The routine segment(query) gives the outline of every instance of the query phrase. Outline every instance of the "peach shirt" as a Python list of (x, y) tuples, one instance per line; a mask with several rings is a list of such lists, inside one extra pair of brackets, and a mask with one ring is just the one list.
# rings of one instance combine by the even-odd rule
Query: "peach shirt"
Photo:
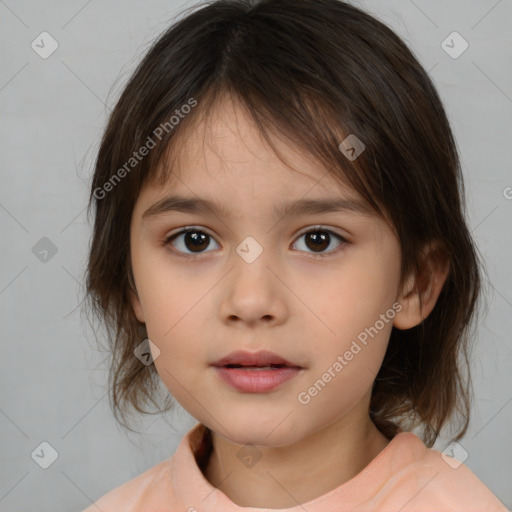
[(111, 491), (89, 506), (84, 512), (261, 512), (266, 511), (281, 512), (431, 512), (509, 512), (493, 493), (463, 464), (455, 468), (445, 462), (439, 451), (427, 448), (419, 437), (409, 432), (399, 432), (389, 443), (359, 474), (338, 487), (306, 503), (284, 509), (274, 509), (243, 507), (237, 505), (205, 478), (195, 458), (195, 454), (201, 445), (206, 428), (202, 423), (197, 423), (181, 440), (173, 456)]

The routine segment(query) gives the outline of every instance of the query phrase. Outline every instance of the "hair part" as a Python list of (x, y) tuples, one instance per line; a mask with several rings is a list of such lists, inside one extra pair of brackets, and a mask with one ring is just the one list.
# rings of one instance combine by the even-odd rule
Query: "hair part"
[[(418, 275), (425, 264), (421, 256), (429, 243), (437, 247), (432, 264), (447, 262), (450, 271), (434, 310), (416, 327), (402, 331), (393, 327), (384, 360), (373, 386), (369, 416), (385, 436), (392, 437), (401, 427), (422, 426), (424, 443), (432, 447), (443, 426), (457, 412), (463, 421), (456, 439), (463, 437), (469, 422), (471, 389), (467, 351), (481, 287), (478, 253), (465, 221), (464, 185), (456, 145), (443, 105), (429, 76), (401, 39), (388, 27), (360, 9), (339, 0), (219, 0), (205, 4), (169, 28), (155, 42), (133, 74), (109, 118), (97, 156), (89, 201), (96, 211), (87, 269), (87, 294), (94, 313), (107, 327), (112, 360), (109, 377), (110, 397), (116, 418), (125, 425), (128, 408), (150, 413), (147, 404), (165, 412), (173, 407), (172, 397), (165, 397), (163, 406), (154, 397), (160, 381), (154, 365), (145, 366), (133, 355), (134, 348), (148, 336), (144, 325), (136, 320), (129, 295), (136, 292), (130, 261), (130, 222), (136, 199), (146, 183), (164, 183), (173, 173), (180, 150), (179, 140), (199, 124), (206, 121), (222, 97), (229, 97), (246, 110), (277, 155), (273, 137), (282, 137), (322, 163), (331, 177), (357, 191), (373, 210), (390, 224), (401, 245), (401, 288), (409, 275)], [(130, 159), (176, 111), (192, 99), (198, 104), (158, 140), (155, 147), (100, 199), (97, 194)], [(337, 146), (351, 133), (365, 143), (365, 151), (350, 162)]]

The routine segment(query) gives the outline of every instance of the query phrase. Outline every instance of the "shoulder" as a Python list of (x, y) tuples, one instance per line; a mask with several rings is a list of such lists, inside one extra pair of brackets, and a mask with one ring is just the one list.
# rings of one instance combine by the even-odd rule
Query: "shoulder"
[(132, 479), (107, 493), (81, 512), (98, 512), (99, 509), (103, 512), (129, 512), (142, 510), (142, 507), (146, 508), (151, 507), (168, 507), (174, 504), (174, 496), (169, 485), (172, 465), (173, 461), (172, 457), (163, 461)]
[(454, 511), (463, 510), (467, 512), (509, 512), (492, 492), (467, 466), (453, 458), (449, 457), (434, 449), (427, 448), (421, 439), (414, 434), (409, 432), (398, 434), (395, 445), (396, 455), (405, 455), (407, 463), (401, 467), (397, 467), (397, 471), (393, 474), (388, 483), (390, 495), (394, 496), (393, 500), (402, 503), (403, 507), (402, 512), (432, 510)]
[(172, 456), (104, 495), (81, 512), (140, 512), (144, 510), (157, 510), (162, 511), (183, 509), (183, 493), (188, 491), (188, 498), (195, 498), (197, 483), (206, 485), (206, 481), (197, 465), (196, 452), (200, 451), (207, 428), (201, 423), (197, 423), (181, 440)]

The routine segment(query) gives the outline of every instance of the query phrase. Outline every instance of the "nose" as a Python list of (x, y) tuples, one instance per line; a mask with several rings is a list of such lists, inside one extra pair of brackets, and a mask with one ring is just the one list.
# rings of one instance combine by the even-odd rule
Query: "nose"
[(291, 293), (286, 287), (279, 275), (281, 273), (274, 262), (269, 262), (264, 250), (254, 261), (248, 260), (235, 253), (231, 261), (232, 265), (231, 271), (226, 275), (221, 294), (221, 299), (219, 305), (219, 316), (224, 323), (245, 325), (253, 327), (258, 324), (269, 325), (278, 325), (284, 322), (288, 314), (287, 300)]

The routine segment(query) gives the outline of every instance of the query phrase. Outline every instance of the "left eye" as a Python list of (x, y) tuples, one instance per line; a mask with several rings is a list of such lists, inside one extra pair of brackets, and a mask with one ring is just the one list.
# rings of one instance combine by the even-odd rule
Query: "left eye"
[[(177, 250), (172, 252), (182, 253), (186, 258), (190, 255), (205, 253), (205, 249), (210, 245), (209, 240), (213, 240), (212, 236), (202, 230), (189, 228), (169, 236), (164, 240), (164, 245), (172, 244)], [(306, 237), (305, 242), (306, 247), (313, 250), (314, 256), (324, 256), (323, 252), (331, 245), (333, 235), (339, 242), (337, 248), (348, 242), (342, 236), (328, 229), (315, 228), (301, 234), (298, 238)], [(329, 253), (335, 251), (331, 250)], [(186, 252), (188, 250), (192, 252)]]
[[(330, 230), (318, 228), (303, 233), (299, 236), (299, 240), (302, 237), (306, 237), (306, 242), (305, 243), (308, 248), (312, 248), (316, 252), (322, 251), (331, 244), (332, 239), (332, 235), (339, 240), (338, 248), (348, 242), (341, 236), (334, 232)], [(315, 256), (322, 256), (325, 254), (321, 253), (322, 254), (315, 254)]]

